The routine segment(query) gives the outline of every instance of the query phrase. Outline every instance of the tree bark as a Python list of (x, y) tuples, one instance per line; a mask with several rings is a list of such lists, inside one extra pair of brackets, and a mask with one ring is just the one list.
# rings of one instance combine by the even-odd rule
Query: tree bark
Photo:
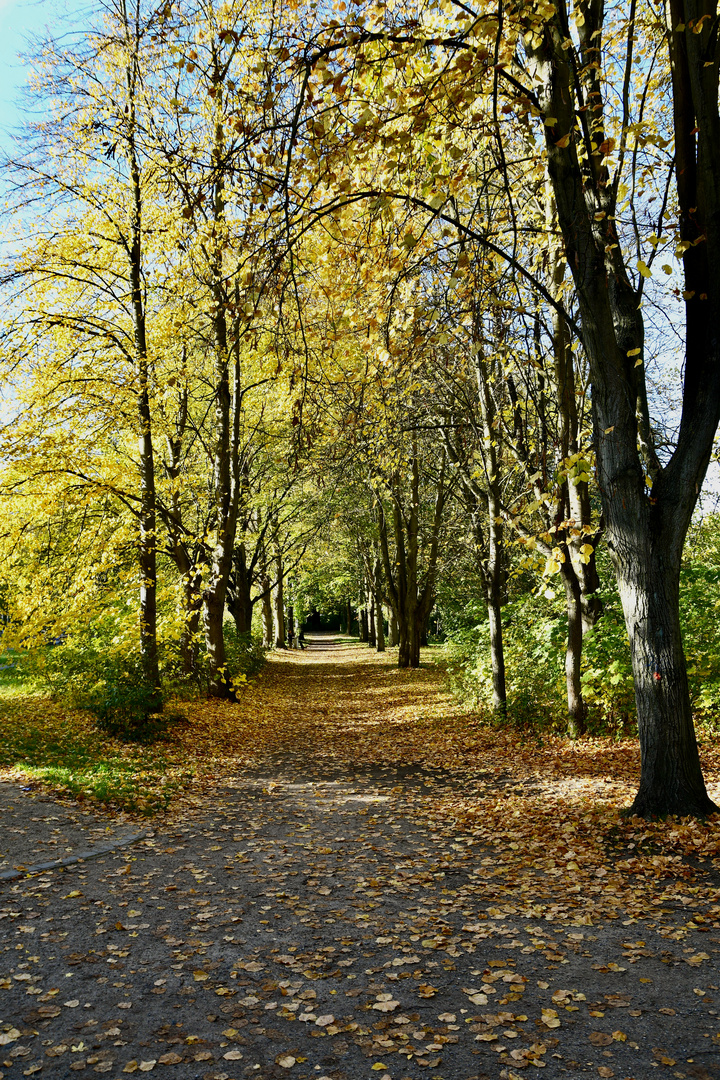
[(241, 543), (235, 547), (232, 574), (228, 591), (227, 605), (235, 623), (238, 639), (250, 641), (252, 629), (252, 618), (254, 602), (252, 596), (252, 580), (247, 563), (245, 544)]
[(568, 708), (568, 735), (575, 740), (586, 732), (586, 707), (582, 693), (581, 674), (581, 666), (583, 642), (583, 612), (581, 586), (571, 564), (567, 559), (560, 571), (562, 577), (566, 595), (567, 625), (568, 625), (565, 663), (566, 684)]
[(368, 597), (366, 607), (368, 623), (368, 646), (375, 649), (376, 643), (375, 612), (375, 605), (374, 598), (371, 593)]
[(373, 568), (372, 585), (374, 591), (376, 618), (376, 647), (378, 652), (386, 652), (384, 625), (384, 616), (382, 600), (381, 577), (381, 565), (380, 560), (376, 557)]
[(158, 709), (162, 707), (157, 640), (157, 535), (155, 465), (149, 392), (149, 373), (146, 320), (143, 283), (143, 200), (141, 171), (137, 148), (136, 96), (138, 73), (138, 26), (131, 26), (124, 0), (121, 9), (128, 53), (126, 72), (127, 93), (125, 150), (130, 178), (130, 241), (128, 253), (137, 391), (140, 502), (138, 558), (140, 579), (140, 652), (143, 677), (148, 687), (153, 688), (153, 708)]
[(286, 631), (284, 601), (283, 564), (279, 546), (276, 546), (275, 561), (276, 584), (273, 593), (274, 637), (274, 648), (279, 649), (286, 649)]
[(267, 648), (272, 648), (274, 641), (274, 629), (273, 614), (271, 594), (271, 582), (266, 572), (261, 576), (261, 586), (263, 590), (261, 599), (262, 605), (263, 645)]
[(434, 512), (426, 552), (424, 580), (421, 586), (419, 578), (420, 537), (419, 531), (420, 481), (417, 447), (413, 442), (409, 507), (403, 510), (399, 476), (395, 476), (391, 490), (394, 549), (394, 558), (391, 559), (387, 522), (382, 502), (378, 501), (378, 525), (381, 557), (390, 605), (396, 617), (398, 628), (398, 667), (419, 667), (421, 632), (434, 603), (440, 532), (447, 494), (444, 481), (444, 458), (436, 493)]
[[(654, 536), (641, 554), (636, 545), (619, 547), (614, 544), (619, 588), (630, 637), (636, 701), (641, 724), (639, 729), (642, 766), (640, 786), (632, 810), (642, 816), (684, 812), (711, 813), (715, 807), (705, 793), (691, 712), (685, 659), (680, 630), (679, 607), (679, 555), (659, 536)], [(641, 562), (635, 562), (640, 553)]]
[[(631, 646), (641, 752), (641, 783), (632, 808), (637, 814), (709, 814), (717, 809), (706, 793), (695, 736), (679, 622), (679, 572), (683, 543), (708, 464), (720, 415), (720, 342), (711, 313), (720, 310), (720, 132), (717, 61), (706, 63), (707, 51), (715, 49), (716, 19), (699, 0), (671, 0), (671, 53), (675, 117), (677, 185), (682, 227), (704, 238), (684, 264), (690, 299), (686, 302), (686, 349), (682, 415), (676, 449), (666, 466), (661, 466), (652, 446), (643, 363), (644, 328), (638, 293), (628, 278), (615, 224), (615, 192), (599, 149), (603, 140), (603, 89), (598, 70), (602, 44), (603, 5), (585, 5), (585, 23), (579, 30), (584, 94), (593, 96), (592, 147), (585, 115), (576, 100), (578, 78), (565, 48), (566, 3), (556, 3), (556, 15), (540, 24), (528, 52), (534, 62), (541, 112), (554, 123), (545, 129), (548, 165), (567, 261), (573, 275), (582, 322), (583, 341), (590, 365), (598, 480), (611, 550)], [(579, 158), (574, 132), (587, 133), (585, 158)]]
[(209, 692), (212, 697), (235, 699), (228, 669), (223, 632), (223, 619), (236, 535), (241, 483), (239, 453), (239, 436), (242, 395), (240, 384), (240, 344), (239, 325), (236, 318), (233, 357), (233, 393), (230, 388), (230, 357), (227, 316), (230, 306), (220, 238), (225, 226), (225, 145), (222, 118), (223, 100), (222, 73), (217, 52), (213, 49), (212, 83), (214, 91), (213, 102), (217, 117), (212, 155), (214, 174), (212, 209), (217, 232), (210, 255), (210, 287), (213, 298), (212, 328), (214, 375), (215, 446), (213, 456), (213, 514), (214, 540), (208, 553), (208, 570), (203, 593), (203, 617), (209, 669)]
[(398, 622), (397, 617), (394, 610), (391, 607), (388, 622), (388, 643), (389, 647), (394, 647), (398, 646), (399, 639)]

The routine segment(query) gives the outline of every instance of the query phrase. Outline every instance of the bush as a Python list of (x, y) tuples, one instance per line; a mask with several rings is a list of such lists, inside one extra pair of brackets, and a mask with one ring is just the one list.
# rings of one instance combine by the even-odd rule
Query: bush
[(170, 718), (159, 717), (163, 704), (162, 695), (158, 688), (149, 686), (145, 680), (138, 658), (113, 655), (101, 634), (90, 631), (48, 646), (31, 657), (28, 663), (36, 681), (43, 685), (57, 698), (74, 708), (87, 710), (93, 714), (104, 731), (121, 738), (140, 742), (151, 741), (164, 731)]
[[(162, 682), (169, 694), (184, 699), (194, 696), (199, 692), (207, 692), (209, 684), (209, 671), (204, 642), (198, 642), (194, 670), (188, 673), (184, 671), (179, 641), (170, 641), (165, 644), (162, 655), (161, 666)], [(236, 690), (263, 666), (267, 651), (259, 637), (239, 637), (233, 624), (225, 623), (224, 635), (228, 672)]]
[[(554, 599), (526, 591), (502, 608), (508, 700), (507, 720), (515, 726), (565, 731), (567, 720), (564, 663), (567, 627), (564, 592), (556, 587)], [(715, 731), (720, 725), (720, 517), (713, 516), (695, 528), (687, 547), (681, 575), (681, 617), (691, 697), (697, 723)], [(584, 641), (581, 678), (591, 734), (627, 735), (635, 730), (636, 712), (629, 644), (620, 601), (606, 550), (598, 550), (599, 571), (606, 586), (601, 595), (605, 612)], [(464, 627), (458, 619), (448, 638), (451, 677), (456, 692), (472, 708), (489, 713), (492, 695), (488, 624), (483, 611), (483, 620)]]

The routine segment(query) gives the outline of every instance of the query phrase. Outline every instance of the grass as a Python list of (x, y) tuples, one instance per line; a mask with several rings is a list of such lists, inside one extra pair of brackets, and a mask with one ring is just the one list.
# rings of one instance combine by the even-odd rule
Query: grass
[(109, 808), (147, 815), (165, 810), (176, 793), (194, 774), (191, 768), (178, 769), (169, 745), (155, 743), (151, 746), (129, 744), (102, 733), (89, 714), (63, 708), (40, 691), (33, 682), (13, 667), (0, 670), (0, 777), (26, 782), (37, 781), (57, 793), (95, 802)]

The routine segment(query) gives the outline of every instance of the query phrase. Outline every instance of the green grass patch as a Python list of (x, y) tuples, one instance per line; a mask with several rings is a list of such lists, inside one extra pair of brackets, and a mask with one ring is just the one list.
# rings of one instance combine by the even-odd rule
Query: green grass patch
[(118, 809), (149, 815), (165, 810), (179, 790), (194, 775), (187, 763), (181, 771), (170, 753), (159, 743), (148, 746), (127, 743), (102, 733), (88, 714), (63, 709), (46, 697), (28, 692), (27, 682), (5, 677), (0, 680), (0, 767), (17, 779), (40, 782), (56, 792)]

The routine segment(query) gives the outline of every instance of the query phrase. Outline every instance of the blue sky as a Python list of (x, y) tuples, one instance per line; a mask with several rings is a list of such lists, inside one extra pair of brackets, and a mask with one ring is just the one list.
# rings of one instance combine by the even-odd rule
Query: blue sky
[(56, 36), (75, 23), (70, 13), (78, 11), (83, 6), (76, 0), (0, 0), (0, 145), (6, 145), (8, 132), (18, 126), (22, 121), (21, 102), (21, 90), (27, 79), (27, 70), (17, 55), (27, 50), (29, 40), (34, 36), (43, 35), (46, 27)]

